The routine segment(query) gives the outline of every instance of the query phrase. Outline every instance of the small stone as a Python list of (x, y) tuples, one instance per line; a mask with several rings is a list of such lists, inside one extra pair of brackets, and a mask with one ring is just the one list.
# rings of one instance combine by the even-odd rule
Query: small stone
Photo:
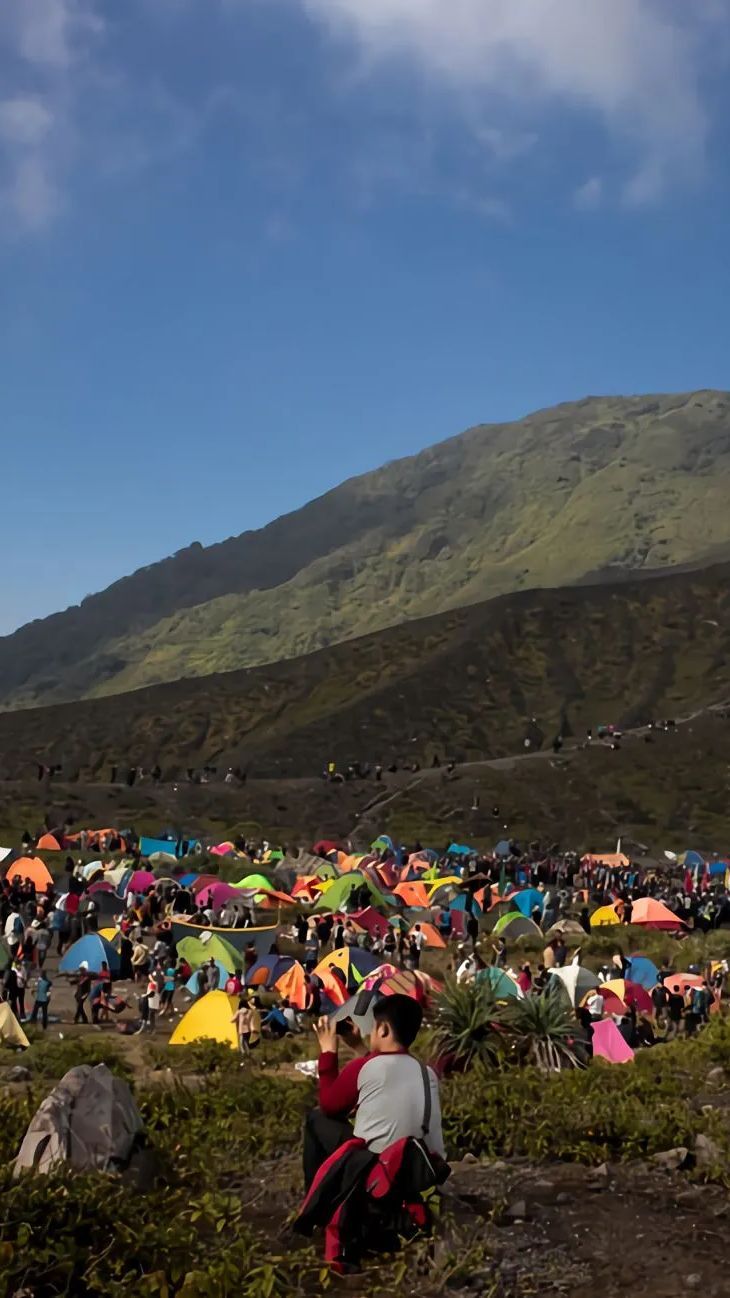
[(702, 1276), (696, 1273), (694, 1273), (685, 1277), (685, 1286), (687, 1289), (694, 1290), (699, 1289), (702, 1283)]
[(668, 1171), (677, 1170), (683, 1167), (687, 1160), (689, 1151), (686, 1147), (677, 1147), (670, 1150), (658, 1152), (651, 1157), (650, 1161), (656, 1165)]
[(30, 1082), (32, 1078), (31, 1070), (18, 1064), (10, 1069), (6, 1075), (6, 1080), (10, 1083)]
[(725, 1079), (725, 1072), (724, 1068), (720, 1066), (715, 1066), (707, 1073), (707, 1081), (714, 1084), (722, 1084)]
[(565, 1205), (571, 1201), (571, 1197), (568, 1193), (563, 1191), (559, 1193), (556, 1197), (556, 1203), (559, 1205)]
[(505, 1213), (505, 1217), (513, 1221), (524, 1220), (527, 1216), (527, 1209), (525, 1200), (521, 1199), (516, 1201), (508, 1207)]
[(463, 1156), (462, 1161), (461, 1159), (462, 1164), (467, 1164), (471, 1165), (476, 1164), (480, 1161), (478, 1159), (473, 1153), (469, 1152)]

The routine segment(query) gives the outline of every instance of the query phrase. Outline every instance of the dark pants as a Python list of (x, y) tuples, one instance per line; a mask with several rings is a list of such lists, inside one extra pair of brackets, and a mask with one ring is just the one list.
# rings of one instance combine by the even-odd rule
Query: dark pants
[(83, 1000), (77, 1001), (77, 1006), (74, 1021), (75, 1024), (80, 1023), (88, 1023), (89, 1021), (85, 1009)]
[(303, 1152), (303, 1162), (305, 1189), (308, 1191), (320, 1167), (342, 1144), (352, 1137), (352, 1127), (350, 1123), (342, 1119), (328, 1117), (318, 1108), (309, 1112), (305, 1120)]
[(37, 1022), (40, 1013), (43, 1029), (47, 1029), (48, 1023), (48, 1002), (40, 1002), (36, 999), (31, 1013), (30, 1020), (33, 1023)]

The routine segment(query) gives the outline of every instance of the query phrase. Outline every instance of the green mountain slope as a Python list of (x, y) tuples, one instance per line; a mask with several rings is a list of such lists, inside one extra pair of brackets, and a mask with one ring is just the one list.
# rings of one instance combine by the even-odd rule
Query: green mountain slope
[(521, 589), (568, 584), (596, 576), (707, 562), (730, 554), (730, 396), (715, 391), (687, 395), (591, 399), (540, 412), (514, 424), (477, 427), (440, 445), (349, 482), (265, 528), (205, 549), (198, 545), (139, 572), (64, 613), (33, 623), (0, 641), (0, 706), (13, 707), (115, 693), (186, 676), (203, 675), (294, 657), (381, 628)]
[(111, 764), (152, 766), (158, 761), (170, 778), (206, 763), (239, 765), (257, 776), (312, 776), (329, 760), (430, 764), (434, 755), (476, 761), (520, 752), (533, 716), (548, 740), (565, 724), (577, 734), (601, 722), (642, 723), (659, 715), (681, 717), (730, 697), (730, 563), (695, 572), (676, 572), (652, 579), (513, 594), (347, 642), (299, 659), (206, 678), (185, 680), (110, 697), (0, 715), (0, 776), (22, 779), (34, 771), (33, 762), (62, 763), (65, 777), (79, 772), (83, 780), (107, 778)]

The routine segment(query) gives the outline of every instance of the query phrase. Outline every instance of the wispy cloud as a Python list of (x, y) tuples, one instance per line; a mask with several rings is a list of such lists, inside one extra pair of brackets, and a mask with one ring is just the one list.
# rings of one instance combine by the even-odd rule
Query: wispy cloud
[[(627, 150), (624, 195), (627, 202), (650, 202), (671, 185), (697, 177), (704, 156), (708, 126), (701, 90), (701, 45), (714, 26), (730, 13), (726, 0), (609, 0), (450, 0), (300, 0), (308, 14), (337, 37), (351, 42), (366, 55), (370, 67), (405, 60), (456, 95), (482, 95), (492, 106), (496, 100), (525, 119), (525, 145), (546, 104), (562, 105), (593, 116)], [(484, 145), (498, 157), (510, 156), (499, 123), (482, 131)]]
[(583, 211), (591, 211), (597, 209), (600, 205), (603, 197), (604, 187), (602, 178), (598, 176), (592, 176), (574, 190), (573, 200), (576, 208)]

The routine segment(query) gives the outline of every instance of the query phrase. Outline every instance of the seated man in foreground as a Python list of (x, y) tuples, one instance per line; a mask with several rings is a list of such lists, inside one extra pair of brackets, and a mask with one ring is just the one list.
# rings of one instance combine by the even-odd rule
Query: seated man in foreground
[[(422, 1010), (416, 1001), (404, 995), (383, 997), (374, 1007), (374, 1023), (369, 1042), (369, 1052), (351, 1061), (339, 1071), (337, 1031), (327, 1018), (319, 1020), (315, 1029), (319, 1042), (319, 1108), (310, 1113), (306, 1121), (304, 1144), (304, 1166), (305, 1186), (309, 1189), (320, 1167), (342, 1144), (353, 1136), (365, 1142), (370, 1153), (379, 1154), (402, 1139), (420, 1139), (433, 1154), (445, 1158), (438, 1085), (435, 1073), (421, 1064), (408, 1050), (416, 1038), (422, 1022)], [(349, 1120), (354, 1112), (354, 1130)]]

